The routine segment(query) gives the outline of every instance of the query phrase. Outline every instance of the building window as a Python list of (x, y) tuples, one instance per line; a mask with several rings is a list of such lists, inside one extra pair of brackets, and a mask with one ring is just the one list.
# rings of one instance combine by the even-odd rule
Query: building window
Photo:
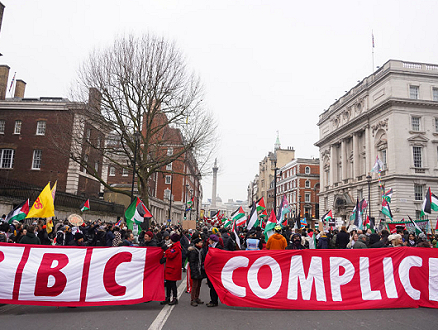
[(88, 155), (86, 154), (84, 155), (84, 159), (85, 165), (83, 167), (83, 172), (85, 173), (87, 172), (88, 162)]
[(433, 101), (438, 101), (438, 88), (433, 88)]
[(310, 167), (307, 166), (305, 169), (305, 174), (310, 174)]
[(4, 134), (5, 132), (5, 120), (0, 120), (0, 134)]
[(173, 148), (171, 147), (170, 146), (167, 150), (167, 156), (172, 156), (173, 154)]
[(310, 203), (311, 195), (310, 193), (305, 193), (305, 201), (306, 203)]
[(310, 182), (311, 181), (307, 180), (305, 182), (305, 188), (310, 188)]
[(411, 117), (411, 127), (413, 131), (420, 131), (420, 117)]
[(91, 129), (87, 129), (86, 132), (86, 141), (89, 142), (90, 142), (91, 133)]
[(42, 150), (34, 150), (33, 153), (32, 168), (33, 170), (37, 170), (41, 169), (41, 168)]
[(36, 135), (45, 135), (46, 127), (46, 121), (39, 121), (38, 120), (37, 125)]
[(101, 147), (101, 138), (99, 135), (97, 138), (96, 147), (99, 148)]
[(362, 189), (358, 189), (357, 192), (357, 198), (361, 201), (363, 198), (363, 191)]
[(416, 201), (422, 201), (423, 199), (423, 194), (424, 186), (422, 185), (414, 184), (414, 197)]
[(383, 169), (386, 169), (387, 159), (387, 151), (388, 150), (385, 149), (381, 150), (381, 160), (384, 166), (383, 165)]
[(415, 213), (415, 219), (413, 220), (422, 220), (424, 219), (424, 215), (422, 218), (421, 213), (422, 213), (421, 210), (416, 210)]
[(13, 149), (0, 149), (0, 168), (12, 168), (13, 166), (14, 152), (16, 151)]
[(422, 168), (422, 147), (417, 146), (413, 146), (413, 157), (414, 167), (418, 168)]
[(111, 166), (109, 170), (109, 176), (115, 176), (116, 170), (115, 172), (115, 167), (113, 167)]
[(122, 168), (122, 176), (127, 177), (129, 173), (127, 172), (129, 172), (128, 169), (124, 168)]
[(98, 172), (99, 170), (99, 162), (97, 161), (95, 161), (94, 166), (95, 171)]
[(412, 86), (411, 84), (410, 89), (410, 99), (419, 99), (419, 86)]
[(172, 169), (172, 163), (170, 163), (166, 165), (166, 170), (171, 171)]
[(165, 178), (165, 184), (171, 184), (171, 175), (166, 175)]
[(21, 120), (17, 120), (15, 121), (14, 134), (20, 134), (21, 132), (22, 121)]

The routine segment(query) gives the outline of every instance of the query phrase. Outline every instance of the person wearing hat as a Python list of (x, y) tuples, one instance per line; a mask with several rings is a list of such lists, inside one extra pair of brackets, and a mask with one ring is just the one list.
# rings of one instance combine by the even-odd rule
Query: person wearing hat
[[(161, 302), (162, 305), (168, 304), (170, 305), (174, 305), (178, 303), (177, 294), (177, 289), (176, 282), (182, 278), (181, 258), (182, 258), (181, 248), (180, 241), (180, 236), (175, 233), (169, 237), (172, 243), (170, 247), (164, 252), (164, 256), (166, 260), (164, 275), (166, 291), (166, 300)], [(171, 294), (173, 298), (171, 301)]]
[[(218, 305), (218, 301), (219, 301), (217, 292), (216, 292), (214, 287), (208, 277), (207, 278), (207, 284), (210, 289), (210, 302), (205, 306), (210, 307), (217, 307)], [(208, 243), (208, 247), (207, 251), (208, 253), (208, 249), (212, 248), (223, 249), (223, 248), (219, 243), (219, 237), (213, 234), (209, 236)]]
[(153, 233), (150, 231), (146, 231), (145, 233), (144, 231), (144, 235), (143, 244), (142, 242), (141, 246), (151, 247), (155, 247), (159, 245), (158, 244), (154, 237)]
[(266, 247), (269, 250), (283, 250), (288, 246), (287, 241), (281, 233), (281, 226), (278, 225), (274, 227), (275, 233), (269, 237)]
[(354, 249), (363, 249), (368, 248), (366, 244), (367, 238), (367, 236), (363, 234), (361, 234), (358, 236), (358, 240), (354, 243), (353, 248)]
[(74, 240), (73, 240), (67, 244), (70, 246), (84, 246), (84, 235), (79, 231), (77, 231), (74, 236)]
[(388, 236), (388, 240), (390, 243), (389, 247), (402, 247), (403, 245), (402, 236), (399, 234), (392, 234)]
[(191, 306), (195, 307), (199, 305), (204, 303), (199, 298), (202, 279), (206, 277), (206, 274), (204, 268), (205, 254), (203, 251), (203, 242), (201, 238), (197, 237), (192, 240), (191, 244), (188, 248), (188, 252), (187, 254), (189, 263), (190, 271), (190, 275), (192, 280), (191, 299)]

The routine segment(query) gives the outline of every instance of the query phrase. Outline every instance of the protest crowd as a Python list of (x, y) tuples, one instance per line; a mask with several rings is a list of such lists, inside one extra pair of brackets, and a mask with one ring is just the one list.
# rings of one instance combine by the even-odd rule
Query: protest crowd
[(369, 228), (362, 230), (352, 227), (341, 226), (340, 230), (336, 229), (321, 230), (308, 228), (292, 229), (288, 226), (275, 226), (269, 238), (259, 226), (249, 230), (240, 226), (234, 229), (218, 226), (200, 226), (196, 229), (185, 230), (179, 225), (160, 225), (153, 222), (148, 230), (137, 232), (127, 228), (125, 223), (105, 223), (100, 220), (84, 222), (80, 227), (72, 226), (67, 219), (52, 222), (52, 228), (48, 228), (43, 219), (26, 224), (22, 221), (6, 222), (4, 214), (0, 226), (0, 243), (34, 244), (64, 246), (105, 246), (109, 247), (124, 246), (160, 247), (163, 251), (163, 256), (160, 262), (165, 265), (164, 275), (166, 299), (160, 303), (174, 305), (178, 303), (176, 282), (182, 279), (183, 273), (188, 272), (190, 283), (191, 305), (195, 307), (204, 303), (199, 298), (202, 281), (206, 277), (210, 295), (210, 302), (205, 305), (211, 307), (218, 306), (218, 296), (204, 269), (204, 262), (209, 248), (221, 249), (230, 251), (239, 250), (290, 250), (313, 249), (358, 249), (396, 247), (408, 248), (413, 247), (438, 248), (438, 235), (427, 235), (421, 231), (418, 235), (401, 227), (397, 228), (397, 232), (391, 233), (386, 229), (375, 232)]

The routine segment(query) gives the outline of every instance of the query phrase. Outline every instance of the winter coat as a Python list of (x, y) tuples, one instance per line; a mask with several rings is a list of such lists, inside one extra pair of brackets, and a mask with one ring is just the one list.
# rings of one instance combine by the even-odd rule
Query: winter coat
[(266, 247), (269, 250), (284, 250), (287, 246), (288, 245), (286, 240), (282, 235), (278, 233), (275, 233), (269, 237)]
[(105, 237), (106, 239), (106, 246), (113, 246), (113, 241), (115, 236), (114, 235), (112, 231), (110, 230), (108, 230)]
[(206, 274), (204, 268), (205, 255), (203, 251), (205, 251), (203, 249), (199, 249), (195, 246), (191, 245), (188, 248), (188, 257), (190, 270), (190, 274), (192, 279), (201, 279), (206, 278)]
[(182, 255), (180, 242), (179, 241), (172, 244), (165, 252), (166, 262), (164, 276), (164, 280), (175, 281), (181, 280), (182, 274), (182, 264), (181, 266)]
[(119, 246), (122, 242), (121, 234), (120, 231), (115, 231), (114, 234), (114, 239), (112, 241), (112, 246)]
[(336, 243), (337, 247), (340, 249), (346, 249), (347, 246), (350, 241), (350, 236), (347, 232), (341, 231), (337, 234)]
[(329, 241), (327, 236), (320, 236), (317, 247), (319, 249), (328, 249), (329, 247)]
[(363, 249), (368, 248), (366, 244), (363, 240), (359, 239), (354, 243), (353, 248), (354, 249)]
[(224, 233), (223, 235), (222, 233), (222, 238), (224, 245), (224, 250), (233, 251), (235, 250), (235, 243), (233, 239), (232, 239), (228, 233)]
[(29, 232), (28, 231), (24, 237), (23, 235), (19, 242), (21, 244), (36, 244), (40, 245), (41, 244), (40, 239), (33, 233)]

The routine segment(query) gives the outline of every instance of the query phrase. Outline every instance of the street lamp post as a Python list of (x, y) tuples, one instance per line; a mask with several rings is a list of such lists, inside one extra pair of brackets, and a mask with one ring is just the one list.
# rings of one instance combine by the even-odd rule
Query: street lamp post
[(171, 215), (172, 199), (173, 182), (173, 177), (171, 172), (171, 180), (170, 189), (169, 204), (169, 208), (168, 219), (171, 220)]
[(369, 212), (369, 216), (371, 219), (371, 208), (370, 191), (370, 186), (372, 177), (369, 175), (367, 176), (366, 177), (368, 185), (368, 198)]

